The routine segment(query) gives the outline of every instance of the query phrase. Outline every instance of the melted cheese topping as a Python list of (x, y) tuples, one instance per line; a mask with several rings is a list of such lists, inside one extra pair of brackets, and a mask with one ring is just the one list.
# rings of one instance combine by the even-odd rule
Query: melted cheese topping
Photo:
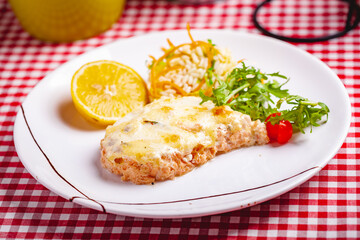
[(107, 159), (111, 161), (120, 157), (130, 157), (141, 163), (152, 161), (155, 163), (159, 163), (162, 154), (170, 154), (180, 152), (184, 154), (188, 154), (192, 152), (193, 148), (200, 144), (206, 147), (210, 147), (215, 146), (217, 130), (220, 125), (225, 126), (234, 130), (243, 127), (250, 127), (249, 124), (241, 124), (241, 119), (247, 117), (246, 122), (250, 121), (249, 117), (238, 112), (233, 111), (227, 107), (215, 107), (213, 103), (208, 101), (200, 106), (201, 98), (197, 97), (183, 97), (181, 98), (170, 98), (157, 100), (147, 105), (143, 108), (126, 116), (107, 128), (105, 137), (102, 143), (106, 150)]

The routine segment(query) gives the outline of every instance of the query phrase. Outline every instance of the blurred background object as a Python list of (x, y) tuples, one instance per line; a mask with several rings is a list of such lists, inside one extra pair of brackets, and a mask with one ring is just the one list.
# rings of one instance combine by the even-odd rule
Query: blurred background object
[(190, 4), (194, 5), (205, 4), (209, 4), (214, 3), (222, 0), (171, 0), (172, 2), (184, 4)]
[(41, 40), (56, 42), (68, 42), (91, 37), (101, 33), (110, 28), (119, 18), (123, 10), (126, 0), (38, 0), (25, 1), (21, 0), (8, 0), (11, 6), (22, 26), (29, 34)]
[[(319, 19), (309, 22), (312, 28), (317, 24), (323, 24), (322, 29), (327, 29), (325, 22), (333, 22), (337, 18), (343, 18), (343, 25), (338, 27), (335, 31), (312, 35), (310, 34), (306, 35), (302, 34), (302, 36), (294, 34), (290, 35), (286, 34), (284, 35), (277, 32), (273, 32), (270, 28), (266, 27), (266, 21), (258, 21), (258, 16), (261, 8), (268, 8), (266, 15), (271, 17), (271, 11), (269, 11), (269, 7), (279, 10), (285, 6), (282, 1), (264, 0), (258, 4), (254, 11), (252, 18), (255, 27), (264, 34), (281, 40), (293, 42), (311, 43), (316, 42), (325, 41), (343, 36), (358, 26), (360, 22), (360, 6), (357, 2), (357, 0), (323, 0), (324, 5), (320, 7), (308, 4), (302, 9), (300, 4), (296, 10), (296, 15), (300, 18), (302, 13), (310, 14), (314, 17), (320, 17), (320, 22)], [(302, 20), (297, 21), (297, 25), (303, 25), (307, 23)], [(324, 7), (328, 8), (331, 14), (324, 14)], [(286, 14), (282, 13), (281, 16), (285, 19)], [(342, 7), (338, 7), (334, 4), (338, 4)], [(278, 11), (275, 15), (279, 15)], [(290, 21), (282, 21), (287, 23)], [(306, 1), (302, 1), (304, 4)]]

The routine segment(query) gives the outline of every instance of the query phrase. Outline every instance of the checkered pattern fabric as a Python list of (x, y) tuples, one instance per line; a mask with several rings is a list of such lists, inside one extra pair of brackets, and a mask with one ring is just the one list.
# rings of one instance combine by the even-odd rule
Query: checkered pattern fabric
[[(123, 15), (111, 29), (100, 35), (89, 39), (65, 44), (45, 43), (33, 38), (23, 31), (6, 0), (0, 0), (0, 239), (161, 239), (230, 238), (265, 239), (286, 238), (319, 239), (325, 238), (340, 239), (360, 239), (360, 143), (360, 27), (343, 37), (326, 42), (296, 45), (320, 58), (334, 70), (343, 82), (349, 94), (353, 109), (352, 121), (349, 133), (342, 147), (325, 168), (308, 181), (289, 192), (267, 202), (245, 209), (213, 216), (181, 219), (145, 219), (105, 214), (70, 202), (56, 195), (38, 183), (24, 168), (17, 155), (13, 140), (13, 130), (15, 117), (20, 105), (31, 90), (47, 74), (63, 63), (86, 51), (116, 40), (159, 30), (183, 29), (188, 21), (194, 29), (232, 29), (259, 34), (252, 24), (251, 17), (258, 0), (221, 0), (199, 5), (180, 4), (176, 1), (154, 0), (128, 0)], [(347, 12), (347, 4), (339, 0), (274, 0), (262, 10), (258, 20), (274, 32), (286, 35), (309, 36), (316, 36), (341, 30), (344, 26)]]

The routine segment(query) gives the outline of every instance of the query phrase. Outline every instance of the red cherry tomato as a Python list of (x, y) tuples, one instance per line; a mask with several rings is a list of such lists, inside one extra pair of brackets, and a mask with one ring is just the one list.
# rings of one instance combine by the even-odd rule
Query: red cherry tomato
[(268, 120), (272, 117), (279, 116), (282, 114), (280, 113), (273, 113), (266, 118), (266, 126), (269, 139), (273, 142), (277, 141), (278, 143), (283, 144), (289, 141), (292, 136), (293, 131), (291, 123), (287, 120), (280, 120), (278, 124), (274, 124), (274, 125), (269, 121)]
[(270, 121), (267, 121), (272, 117), (279, 116), (282, 114), (280, 113), (274, 113), (270, 115), (265, 119), (266, 123), (267, 133), (270, 140), (270, 141), (274, 142), (278, 140), (277, 139), (279, 129), (279, 125), (278, 124), (272, 125)]
[(279, 123), (279, 128), (278, 135), (277, 139), (278, 143), (283, 144), (289, 141), (292, 136), (293, 131), (291, 123), (287, 120), (281, 120)]

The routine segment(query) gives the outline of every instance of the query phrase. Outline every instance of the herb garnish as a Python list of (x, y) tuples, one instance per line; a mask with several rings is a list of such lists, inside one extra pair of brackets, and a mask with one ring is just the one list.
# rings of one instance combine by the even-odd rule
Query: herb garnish
[[(292, 125), (294, 130), (304, 132), (304, 128), (308, 127), (319, 126), (323, 117), (326, 116), (326, 120), (323, 123), (327, 121), (329, 109), (323, 102), (313, 102), (306, 98), (296, 95), (289, 94), (287, 89), (281, 89), (289, 80), (286, 76), (282, 75), (278, 72), (267, 74), (253, 67), (246, 66), (242, 61), (242, 66), (234, 69), (227, 77), (225, 81), (216, 78), (216, 84), (213, 83), (214, 76), (210, 76), (208, 84), (213, 86), (211, 96), (207, 96), (203, 91), (200, 91), (200, 96), (202, 99), (202, 103), (210, 100), (217, 106), (228, 105), (234, 110), (250, 115), (252, 120), (260, 119), (263, 123), (269, 115), (278, 112), (282, 113), (268, 120), (273, 124), (277, 123), (281, 120), (288, 120)], [(283, 103), (291, 107), (290, 109), (280, 110)], [(273, 78), (286, 80), (281, 84)], [(214, 74), (210, 69), (209, 73)], [(275, 103), (274, 99), (278, 101)]]

